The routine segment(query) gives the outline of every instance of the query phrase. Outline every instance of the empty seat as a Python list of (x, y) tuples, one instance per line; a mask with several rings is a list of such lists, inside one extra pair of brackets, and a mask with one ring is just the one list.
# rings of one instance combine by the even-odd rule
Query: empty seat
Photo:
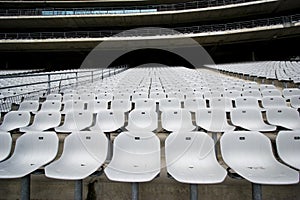
[(214, 98), (209, 99), (209, 102), (210, 108), (222, 109), (226, 111), (226, 112), (230, 112), (233, 108), (232, 101), (230, 98), (226, 98), (224, 97), (218, 98), (214, 97)]
[(289, 99), (293, 96), (300, 96), (300, 89), (296, 88), (285, 88), (282, 90), (283, 96), (287, 99)]
[(241, 127), (248, 130), (259, 131), (272, 131), (276, 130), (276, 126), (266, 124), (263, 119), (261, 111), (259, 109), (251, 108), (237, 108), (231, 111), (231, 121), (233, 125)]
[(82, 130), (91, 126), (93, 121), (93, 115), (91, 112), (87, 111), (70, 111), (72, 112), (68, 112), (65, 116), (64, 123), (60, 126), (55, 128), (55, 131), (58, 132), (69, 132), (78, 131)]
[(59, 101), (51, 101), (53, 100), (49, 101), (51, 100), (43, 102), (41, 107), (40, 111), (47, 111), (51, 112), (60, 111), (61, 109), (62, 103)]
[(107, 156), (108, 140), (104, 134), (98, 131), (97, 132), (87, 131), (82, 131), (80, 132), (74, 132), (69, 135), (65, 138), (63, 152), (59, 159), (53, 162), (45, 167), (45, 173), (46, 177), (58, 179), (71, 180), (76, 180), (83, 179), (87, 177), (99, 169), (104, 162)]
[(139, 109), (144, 110), (154, 110), (155, 112), (156, 108), (156, 103), (154, 99), (137, 99), (135, 102), (135, 110)]
[(47, 130), (51, 128), (54, 128), (60, 125), (61, 121), (61, 116), (60, 112), (56, 111), (51, 112), (47, 111), (40, 111), (35, 115), (33, 123), (29, 126), (21, 128), (20, 129), (21, 132), (38, 131), (43, 131)]
[(18, 111), (23, 111), (34, 112), (38, 110), (39, 108), (39, 102), (37, 101), (22, 101), (24, 102), (20, 103), (20, 105), (18, 109)]
[(214, 98), (219, 98), (223, 97), (223, 93), (219, 91), (207, 91), (205, 92), (204, 93), (204, 99), (208, 99), (212, 98), (216, 97)]
[(276, 89), (276, 87), (274, 85), (270, 84), (260, 84), (260, 90), (262, 91), (270, 89)]
[(130, 93), (117, 93), (112, 96), (114, 96), (114, 100), (128, 100), (129, 102), (131, 95)]
[(133, 102), (134, 102), (139, 99), (147, 99), (148, 97), (148, 92), (136, 92), (138, 93), (133, 93), (131, 97)]
[(65, 114), (72, 111), (83, 111), (84, 109), (84, 101), (80, 100), (69, 100), (71, 101), (67, 101), (65, 102), (63, 110), (60, 112), (63, 114)]
[(96, 98), (94, 93), (83, 93), (85, 94), (80, 94), (79, 99), (86, 102), (89, 101), (95, 100)]
[(235, 102), (236, 108), (258, 108), (262, 110), (264, 110), (259, 106), (258, 99), (254, 97), (239, 97), (235, 99)]
[(97, 113), (103, 110), (106, 110), (108, 106), (108, 105), (107, 101), (103, 100), (91, 100), (87, 102), (87, 111), (94, 113)]
[(111, 161), (105, 169), (105, 173), (108, 178), (113, 181), (130, 182), (143, 182), (150, 181), (156, 177), (159, 174), (161, 166), (160, 165), (160, 140), (154, 133), (150, 132), (123, 132), (116, 137), (114, 141), (113, 152), (113, 156)]
[(168, 98), (166, 99), (160, 99), (159, 102), (159, 110), (163, 112), (171, 110), (177, 110), (181, 108), (181, 104), (179, 99), (175, 98)]
[(162, 92), (150, 92), (150, 97), (149, 95), (150, 98), (156, 100), (154, 101), (159, 102), (160, 99), (162, 99), (166, 98), (166, 94), (165, 93), (161, 91)]
[(1, 161), (7, 158), (9, 155), (11, 151), (12, 142), (12, 138), (9, 132), (0, 132), (0, 161)]
[(46, 96), (46, 101), (61, 101), (62, 99), (62, 95), (60, 94), (50, 94)]
[(224, 92), (224, 97), (229, 98), (232, 100), (234, 100), (239, 97), (241, 97), (241, 91), (233, 90), (228, 90)]
[(263, 97), (270, 96), (275, 97), (273, 96), (277, 96), (281, 97), (282, 96), (281, 92), (277, 89), (266, 89), (261, 92)]
[(300, 108), (300, 95), (296, 96), (292, 96), (290, 99), (291, 108), (292, 107), (298, 109)]
[(28, 126), (30, 122), (30, 117), (31, 119), (30, 113), (26, 111), (11, 111), (6, 114), (5, 115), (2, 123), (0, 126), (0, 131), (4, 131), (5, 132), (13, 130), (19, 128)]
[(22, 135), (16, 140), (16, 144), (14, 152), (12, 156), (8, 159), (0, 163), (0, 178), (20, 178), (27, 175), (43, 166), (51, 161), (55, 158), (57, 154), (59, 141), (58, 137), (55, 132), (29, 132)]
[(113, 100), (113, 94), (109, 93), (99, 93), (96, 95), (96, 99), (99, 100), (104, 100), (108, 102)]
[(184, 109), (185, 109), (191, 112), (196, 112), (196, 110), (206, 108), (206, 101), (203, 99), (186, 99), (184, 102)]
[(127, 130), (131, 132), (136, 131), (147, 131), (145, 132), (154, 131), (156, 128), (157, 130), (158, 122), (158, 117), (156, 112), (151, 110), (133, 110), (129, 113), (128, 120), (128, 125), (126, 128)]
[(178, 181), (183, 183), (198, 184), (210, 184), (223, 182), (227, 174), (226, 170), (219, 164), (216, 158), (214, 148), (214, 142), (206, 133), (202, 132), (172, 132), (167, 138), (165, 142), (165, 147), (166, 165), (168, 173), (172, 175), (172, 177)]
[(187, 110), (182, 109), (178, 110), (177, 110), (162, 112), (161, 118), (162, 128), (163, 128), (168, 131), (180, 131), (178, 130), (185, 131), (191, 131), (195, 129), (196, 128), (192, 123), (191, 113)]
[(256, 100), (261, 100), (262, 96), (261, 97), (261, 93), (258, 89), (254, 89), (252, 90), (246, 90), (242, 91), (241, 95), (244, 97), (252, 97), (258, 99)]
[(300, 150), (300, 131), (298, 130), (296, 131), (279, 131), (278, 136), (277, 134), (276, 141), (277, 151), (280, 158), (287, 164), (299, 170), (300, 170), (300, 160), (299, 156)]
[(226, 113), (224, 109), (214, 108), (210, 109), (198, 109), (196, 112), (196, 124), (202, 128), (208, 131), (213, 132), (220, 132), (231, 131), (235, 129), (235, 127), (228, 124), (226, 116)]
[(203, 99), (204, 97), (203, 96), (203, 92), (199, 92), (195, 91), (197, 92), (187, 92), (185, 95), (186, 99)]
[(269, 138), (263, 134), (255, 131), (238, 131), (234, 132), (227, 132), (222, 136), (220, 140), (222, 156), (226, 164), (242, 177), (253, 183), (260, 184), (295, 184), (299, 182), (299, 173), (296, 171), (282, 164), (276, 160), (273, 154), (271, 142)]
[(267, 96), (262, 98), (262, 106), (265, 108), (272, 108), (287, 107), (286, 102), (284, 98), (280, 96), (273, 96), (271, 97)]
[(178, 101), (182, 101), (180, 102), (184, 101), (184, 94), (179, 92), (170, 92), (172, 93), (168, 93), (167, 97), (168, 95), (168, 98), (175, 98), (180, 100)]
[(121, 112), (125, 112), (123, 113), (130, 111), (132, 106), (132, 103), (127, 99), (128, 100), (122, 99), (114, 99), (111, 103), (111, 110)]
[(289, 129), (295, 130), (296, 129), (300, 129), (300, 119), (298, 111), (292, 108), (287, 108), (289, 107), (283, 108), (273, 108), (267, 109), (266, 113), (267, 121), (271, 124)]
[(64, 94), (63, 97), (63, 101), (61, 102), (65, 102), (64, 103), (68, 101), (76, 100), (80, 100), (79, 99), (80, 96), (78, 94), (72, 93), (70, 94)]
[(104, 132), (110, 132), (115, 131), (119, 129), (124, 126), (125, 121), (125, 117), (124, 113), (119, 111), (105, 110), (106, 111), (101, 111), (97, 113), (96, 122), (94, 126), (90, 127), (90, 130), (95, 131), (100, 130)]

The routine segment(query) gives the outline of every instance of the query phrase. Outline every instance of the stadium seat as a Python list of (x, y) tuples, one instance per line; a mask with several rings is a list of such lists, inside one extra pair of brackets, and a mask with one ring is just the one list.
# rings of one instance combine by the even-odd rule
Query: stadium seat
[(226, 112), (230, 112), (233, 108), (232, 101), (230, 98), (222, 97), (218, 98), (214, 97), (209, 99), (209, 104), (210, 108), (215, 109), (222, 109), (226, 111)]
[(60, 112), (63, 114), (67, 114), (68, 112), (75, 111), (83, 111), (84, 109), (84, 101), (80, 100), (68, 100), (70, 101), (66, 101), (64, 104), (64, 107), (62, 111)]
[(300, 147), (300, 131), (298, 130), (296, 131), (279, 131), (276, 138), (276, 145), (278, 154), (281, 159), (287, 164), (299, 170), (300, 170), (300, 161), (299, 157)]
[(30, 122), (30, 117), (31, 119), (30, 113), (26, 111), (11, 111), (6, 114), (5, 115), (1, 125), (0, 126), (0, 131), (4, 131), (5, 132), (13, 130), (19, 128), (28, 126)]
[(62, 95), (60, 94), (50, 94), (46, 96), (46, 101), (61, 101), (62, 99)]
[(166, 94), (164, 92), (160, 91), (161, 92), (150, 92), (150, 97), (149, 95), (150, 98), (156, 100), (154, 101), (159, 102), (160, 99), (162, 99), (166, 98)]
[(292, 96), (290, 99), (291, 108), (292, 107), (298, 109), (300, 108), (300, 95), (296, 96)]
[(70, 101), (74, 101), (72, 100), (76, 101), (79, 100), (80, 96), (78, 94), (74, 93), (69, 93), (71, 94), (65, 94), (64, 93), (62, 102), (64, 103)]
[(219, 164), (216, 158), (214, 150), (214, 142), (206, 133), (202, 132), (172, 132), (167, 138), (165, 142), (165, 147), (166, 165), (168, 173), (176, 180), (183, 183), (196, 184), (214, 184), (223, 182), (227, 174), (226, 170)]
[(104, 134), (99, 131), (95, 132), (89, 131), (82, 131), (78, 132), (73, 132), (65, 138), (63, 152), (59, 159), (51, 163), (45, 167), (45, 173), (46, 177), (58, 179), (69, 180), (78, 180), (83, 179), (87, 177), (99, 169), (106, 159), (108, 146), (108, 140)]
[(196, 112), (196, 110), (206, 108), (206, 101), (204, 99), (200, 98), (195, 99), (189, 98), (184, 100), (184, 109), (185, 109), (191, 112)]
[(135, 92), (137, 93), (133, 93), (131, 96), (132, 102), (136, 102), (136, 100), (141, 99), (147, 99), (148, 97), (148, 92)]
[(263, 109), (259, 106), (258, 99), (254, 97), (239, 97), (235, 99), (235, 102), (236, 108), (253, 108), (257, 109), (259, 108), (261, 110), (265, 110)]
[(114, 101), (117, 100), (121, 100), (130, 101), (131, 94), (129, 93), (117, 93), (113, 95), (114, 97)]
[(35, 112), (39, 109), (39, 102), (37, 101), (22, 101), (24, 102), (20, 103), (18, 110), (18, 111), (22, 111)]
[(182, 109), (178, 110), (174, 110), (170, 111), (162, 112), (161, 117), (162, 128), (163, 128), (168, 131), (174, 132), (175, 131), (191, 131), (195, 129), (196, 128), (192, 123), (191, 113), (187, 110)]
[(58, 150), (59, 139), (55, 132), (29, 132), (24, 134), (17, 139), (15, 149), (13, 155), (8, 159), (0, 163), (0, 179), (15, 178), (20, 178), (33, 172), (51, 161), (56, 157)]
[(283, 96), (287, 99), (289, 99), (293, 96), (300, 96), (300, 89), (298, 88), (285, 88), (282, 90)]
[(129, 113), (128, 120), (128, 126), (126, 126), (126, 129), (131, 132), (135, 132), (136, 131), (140, 132), (141, 131), (150, 132), (155, 130), (158, 126), (158, 117), (156, 112), (154, 111), (148, 110), (144, 110), (138, 109), (140, 110), (133, 110)]
[(112, 132), (117, 130), (124, 126), (125, 120), (125, 116), (123, 112), (117, 111), (105, 110), (97, 113), (96, 121), (95, 125), (89, 128), (91, 131), (95, 131), (99, 130), (103, 132)]
[(164, 99), (160, 99), (159, 102), (159, 110), (162, 112), (173, 110), (176, 110), (181, 109), (181, 104), (179, 99), (175, 98), (166, 98)]
[(156, 177), (160, 172), (160, 140), (154, 133), (150, 132), (122, 132), (116, 137), (114, 141), (113, 154), (112, 160), (104, 170), (105, 173), (109, 180), (115, 181), (126, 182), (145, 182), (150, 181)]
[(235, 127), (228, 124), (225, 110), (221, 108), (213, 108), (211, 109), (198, 109), (196, 112), (196, 124), (207, 131), (214, 132), (220, 132), (231, 131), (235, 129)]
[(55, 131), (58, 132), (64, 132), (68, 133), (75, 131), (80, 131), (91, 126), (93, 121), (93, 115), (91, 112), (87, 111), (71, 111), (67, 113), (66, 113), (65, 117), (64, 122), (61, 126), (55, 128)]
[(35, 114), (33, 123), (29, 126), (20, 128), (20, 132), (24, 132), (39, 131), (43, 131), (47, 130), (51, 128), (54, 128), (59, 126), (61, 122), (61, 116), (60, 112), (56, 111), (51, 112), (47, 111), (40, 111)]
[(280, 96), (267, 96), (262, 98), (262, 106), (265, 108), (276, 108), (287, 107), (287, 106), (286, 102), (284, 98)]
[(252, 89), (250, 90), (251, 89), (242, 91), (241, 95), (245, 98), (246, 97), (252, 97), (258, 99), (256, 100), (261, 100), (262, 96), (261, 97), (261, 92), (257, 89)]
[(123, 113), (130, 111), (132, 107), (132, 104), (130, 100), (128, 99), (124, 100), (126, 99), (114, 99), (111, 103), (111, 110), (119, 112), (125, 112)]
[(0, 161), (1, 161), (7, 158), (9, 155), (11, 151), (12, 142), (12, 138), (9, 132), (0, 132)]
[(113, 94), (109, 93), (99, 93), (96, 95), (96, 99), (99, 100), (104, 100), (108, 102), (113, 100)]
[(282, 96), (281, 92), (277, 89), (266, 89), (261, 92), (263, 97), (271, 96), (274, 97), (275, 96), (282, 97)]
[(41, 107), (40, 111), (57, 112), (59, 112), (61, 109), (62, 103), (59, 101), (51, 101), (53, 100), (49, 101), (51, 100), (43, 102)]
[(106, 110), (108, 106), (108, 102), (104, 100), (89, 100), (91, 101), (87, 101), (87, 111), (94, 113), (97, 113), (103, 110)]
[(267, 109), (266, 113), (266, 117), (268, 122), (273, 125), (280, 126), (288, 129), (295, 130), (300, 129), (300, 119), (298, 111), (292, 108), (287, 108), (289, 107), (283, 108), (284, 107), (280, 108), (273, 108)]
[(299, 173), (296, 171), (282, 164), (276, 160), (273, 154), (271, 142), (269, 138), (263, 134), (255, 131), (237, 131), (235, 132), (227, 132), (222, 136), (220, 140), (222, 157), (226, 164), (241, 176), (252, 183), (261, 184), (275, 185), (296, 184), (299, 182)]
[(241, 97), (242, 92), (241, 91), (233, 90), (228, 90), (224, 92), (224, 97), (229, 98), (232, 100), (234, 100), (239, 97)]
[(156, 109), (156, 104), (155, 100), (151, 99), (138, 99), (136, 100), (135, 101), (135, 110), (141, 109), (142, 110), (151, 110), (155, 111)]
[(276, 126), (266, 124), (263, 119), (261, 111), (259, 109), (251, 108), (237, 108), (231, 111), (231, 121), (233, 125), (241, 127), (247, 130), (258, 131), (274, 131), (276, 130)]

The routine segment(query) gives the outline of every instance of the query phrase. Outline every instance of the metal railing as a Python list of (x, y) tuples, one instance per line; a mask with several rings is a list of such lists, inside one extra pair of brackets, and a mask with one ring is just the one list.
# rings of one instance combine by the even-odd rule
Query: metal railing
[(136, 6), (114, 7), (103, 7), (81, 8), (47, 8), (25, 9), (0, 9), (0, 16), (49, 16), (70, 15), (86, 15), (109, 14), (127, 14), (142, 13), (146, 13), (166, 11), (171, 11), (193, 9), (211, 7), (221, 6), (251, 2), (257, 1), (259, 0), (202, 0), (198, 1), (192, 1), (183, 3), (165, 4), (154, 5)]
[[(117, 67), (104, 69), (94, 70), (86, 70), (70, 72), (66, 72), (56, 73), (58, 72), (50, 73), (29, 74), (25, 75), (14, 75), (6, 76), (5, 78), (29, 77), (42, 76), (47, 76), (49, 80), (45, 81), (38, 81), (40, 82), (22, 84), (0, 87), (0, 90), (19, 88), (21, 87), (39, 85), (47, 85), (47, 87), (41, 88), (39, 90), (17, 94), (10, 96), (5, 97), (0, 99), (0, 111), (6, 111), (10, 110), (12, 103), (19, 104), (24, 98), (28, 99), (33, 98), (37, 96), (41, 96), (55, 92), (60, 94), (61, 90), (77, 86), (77, 85), (92, 82), (95, 80), (100, 80), (111, 76), (121, 72), (127, 69), (127, 66), (119, 66)], [(66, 78), (52, 79), (51, 80), (51, 76), (60, 74), (75, 74), (75, 76)], [(61, 83), (63, 81), (68, 81), (71, 80), (76, 80), (73, 82), (68, 84), (58, 85), (54, 86), (50, 84), (57, 82)]]
[(171, 29), (167, 29), (163, 28), (159, 29), (148, 28), (128, 30), (129, 31), (119, 30), (111, 30), (89, 31), (80, 31), (58, 32), (43, 32), (21, 33), (0, 33), (0, 39), (6, 40), (23, 39), (46, 39), (85, 38), (92, 38), (117, 37), (125, 37), (148, 36), (171, 35), (178, 35), (178, 31), (181, 34), (204, 33), (237, 30), (253, 28), (264, 27), (276, 25), (292, 26), (295, 23), (300, 22), (300, 13), (295, 15), (283, 16), (279, 17), (260, 19), (245, 21), (222, 24), (203, 25), (186, 27), (178, 27)]

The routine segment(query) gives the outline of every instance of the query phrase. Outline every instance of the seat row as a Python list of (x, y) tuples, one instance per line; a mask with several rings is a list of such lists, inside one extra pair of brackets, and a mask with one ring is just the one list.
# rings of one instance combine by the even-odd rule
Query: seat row
[[(0, 172), (0, 178), (19, 178), (27, 175), (44, 166), (45, 175), (50, 178), (69, 180), (75, 180), (84, 179), (99, 169), (104, 163), (107, 157), (108, 141), (104, 134), (98, 131), (76, 131), (65, 137), (62, 155), (54, 161), (58, 151), (58, 136), (53, 132), (28, 132), (18, 138), (12, 156), (4, 160), (9, 154), (10, 148), (5, 154), (1, 153)], [(287, 165), (280, 163), (273, 154), (270, 140), (260, 132), (252, 131), (228, 131), (220, 138), (221, 154), (226, 164), (240, 175), (252, 183), (265, 184), (295, 184), (299, 182), (299, 172), (289, 167), (290, 166), (298, 170), (300, 169), (300, 160), (297, 155), (300, 151), (300, 131), (280, 131), (276, 139), (276, 147), (281, 160)], [(165, 151), (167, 172), (179, 182), (194, 184), (210, 184), (223, 182), (227, 174), (226, 170), (219, 163), (215, 155), (214, 148), (215, 143), (209, 135), (203, 132), (180, 131), (171, 133), (165, 141)], [(159, 138), (151, 132), (122, 132), (114, 139), (113, 148), (113, 155), (109, 163), (104, 170), (107, 177), (112, 181), (131, 182), (147, 182), (155, 178), (160, 172), (161, 167), (160, 142)], [(2, 142), (6, 140), (6, 147), (9, 148), (9, 138), (7, 133), (1, 131), (0, 136)]]

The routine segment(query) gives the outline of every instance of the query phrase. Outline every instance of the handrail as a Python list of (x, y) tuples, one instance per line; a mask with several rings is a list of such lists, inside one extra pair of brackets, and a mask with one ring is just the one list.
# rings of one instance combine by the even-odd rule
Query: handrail
[(292, 25), (295, 23), (300, 22), (300, 14), (293, 15), (283, 16), (278, 17), (259, 19), (221, 24), (204, 25), (185, 27), (179, 27), (173, 28), (170, 32), (170, 29), (167, 30), (163, 28), (159, 29), (147, 28), (139, 29), (135, 29), (123, 32), (125, 30), (111, 30), (89, 31), (80, 31), (58, 32), (42, 32), (20, 33), (0, 33), (0, 39), (6, 40), (23, 39), (40, 39), (79, 38), (96, 38), (113, 37), (111, 36), (120, 37), (128, 37), (145, 36), (170, 35), (177, 35), (178, 33), (185, 34), (193, 34), (200, 33), (215, 32), (235, 30), (239, 30), (247, 28), (251, 28), (264, 27), (276, 25)]
[(79, 8), (47, 8), (25, 9), (0, 9), (0, 16), (48, 16), (71, 15), (86, 15), (109, 14), (126, 14), (145, 13), (167, 11), (171, 11), (192, 9), (222, 6), (258, 1), (259, 0), (200, 0), (196, 1), (193, 1), (181, 3), (165, 4), (154, 5), (136, 6), (131, 6), (119, 7), (121, 6), (113, 7), (101, 7)]

